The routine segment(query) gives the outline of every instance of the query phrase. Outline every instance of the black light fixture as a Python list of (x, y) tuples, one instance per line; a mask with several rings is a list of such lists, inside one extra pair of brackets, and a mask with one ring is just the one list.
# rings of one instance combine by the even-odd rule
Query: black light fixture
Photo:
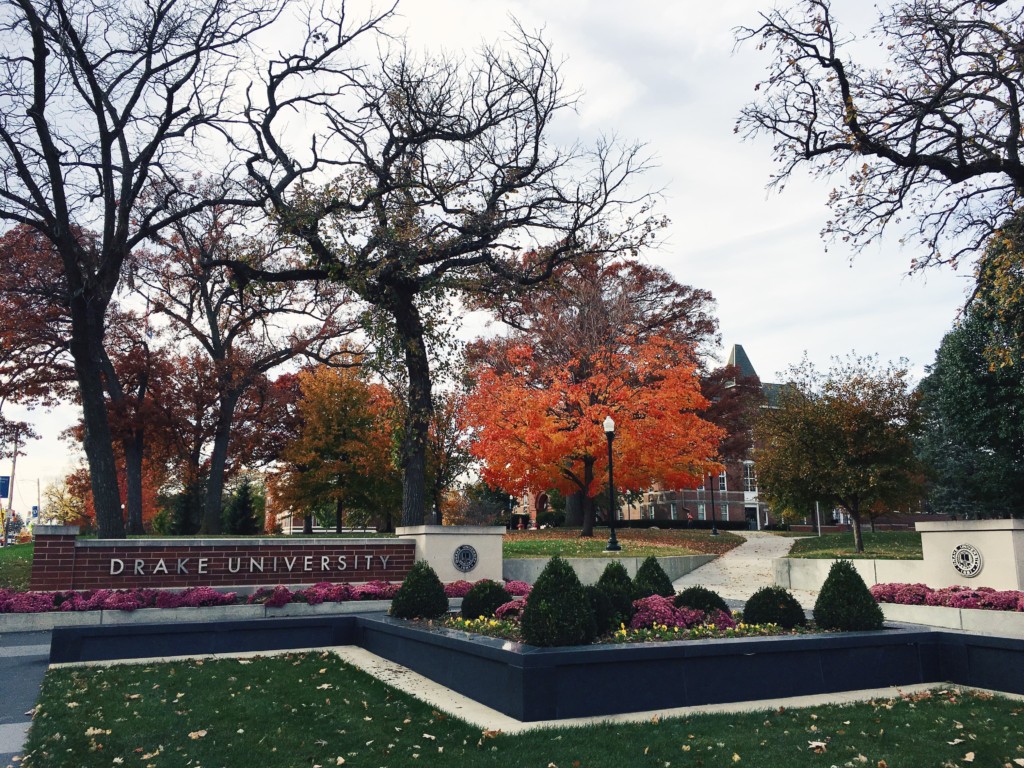
[(710, 497), (712, 528), (710, 536), (718, 536), (719, 532), (717, 528), (717, 520), (715, 511), (714, 496), (714, 481), (715, 477), (713, 473), (709, 471), (708, 476), (708, 480)]
[(608, 450), (609, 504), (609, 519), (610, 533), (606, 551), (613, 552), (619, 552), (621, 548), (617, 540), (615, 526), (615, 489), (613, 475), (613, 456), (612, 445), (614, 437), (615, 422), (609, 414), (603, 422), (603, 427), (607, 438)]

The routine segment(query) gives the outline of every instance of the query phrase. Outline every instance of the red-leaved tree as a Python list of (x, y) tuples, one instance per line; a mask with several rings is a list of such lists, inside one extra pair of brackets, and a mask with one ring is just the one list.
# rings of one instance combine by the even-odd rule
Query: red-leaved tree
[[(483, 462), (481, 475), (489, 485), (514, 494), (554, 487), (566, 494), (581, 492), (589, 501), (600, 491), (607, 476), (607, 441), (602, 425), (607, 415), (615, 419), (615, 478), (618, 488), (637, 491), (661, 482), (673, 487), (694, 487), (713, 463), (723, 431), (695, 414), (708, 404), (700, 392), (700, 381), (692, 350), (685, 344), (654, 335), (627, 349), (609, 351), (607, 347), (558, 365), (540, 361), (528, 345), (508, 349), (500, 365), (480, 364), (475, 371), (475, 387), (466, 404), (466, 421), (474, 431), (473, 453)], [(584, 515), (583, 536), (593, 535), (593, 504)]]

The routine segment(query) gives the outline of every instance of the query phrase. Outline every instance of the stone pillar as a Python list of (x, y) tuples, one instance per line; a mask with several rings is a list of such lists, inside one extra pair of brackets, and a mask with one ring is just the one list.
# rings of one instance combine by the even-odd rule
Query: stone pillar
[(36, 525), (33, 530), (34, 543), (33, 558), (30, 582), (31, 589), (38, 591), (53, 591), (74, 589), (75, 541), (80, 529), (76, 526), (46, 525)]
[(926, 574), (924, 583), (936, 589), (957, 584), (972, 587), (989, 587), (1000, 590), (1024, 590), (1024, 520), (1014, 519), (974, 520), (916, 523), (916, 528), (922, 535), (922, 548)]
[(473, 582), (483, 579), (503, 580), (502, 539), (505, 530), (504, 526), (446, 526), (425, 525), (396, 528), (396, 533), (399, 538), (414, 540), (416, 545), (416, 560), (426, 560), (444, 584), (461, 580)]

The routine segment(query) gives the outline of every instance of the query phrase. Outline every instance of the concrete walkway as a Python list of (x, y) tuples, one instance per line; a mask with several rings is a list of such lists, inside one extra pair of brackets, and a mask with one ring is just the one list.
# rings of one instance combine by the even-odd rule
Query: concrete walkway
[(48, 663), (50, 632), (27, 632), (0, 634), (0, 669), (2, 669), (0, 705), (0, 766), (12, 766), (21, 751), (31, 719), (31, 713), (39, 694), (40, 685)]
[[(785, 557), (794, 543), (794, 538), (765, 532), (747, 531), (732, 532), (746, 540), (743, 544), (673, 582), (675, 589), (680, 591), (690, 586), (699, 585), (713, 590), (729, 602), (731, 607), (740, 608), (750, 596), (760, 588), (774, 584), (772, 559)], [(817, 596), (815, 591), (790, 590), (805, 609), (812, 609)]]

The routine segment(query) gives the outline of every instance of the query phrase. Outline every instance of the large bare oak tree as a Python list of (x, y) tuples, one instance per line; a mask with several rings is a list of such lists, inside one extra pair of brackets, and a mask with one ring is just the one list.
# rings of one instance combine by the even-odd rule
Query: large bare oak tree
[(736, 130), (746, 136), (763, 134), (772, 139), (778, 168), (770, 185), (781, 188), (798, 168), (837, 181), (829, 200), (833, 213), (824, 234), (860, 247), (890, 228), (920, 241), (923, 253), (912, 262), (912, 269), (978, 255), (990, 235), (1019, 208), (1024, 185), (1021, 108), (1024, 91), (1024, 4), (1009, 2), (978, 2), (974, 0), (907, 0), (883, 5), (877, 24), (859, 38), (842, 27), (834, 15), (831, 0), (802, 0), (788, 9), (764, 13), (760, 26), (738, 29), (737, 37), (769, 52), (771, 62), (757, 100), (743, 109)]
[[(199, 167), (217, 165), (230, 88), (249, 39), (278, 16), (278, 0), (166, 0), (108, 3), (97, 0), (2, 0), (0, 16), (0, 222), (25, 225), (41, 234), (59, 253), (67, 286), (71, 331), (70, 349), (81, 394), (85, 429), (84, 440), (101, 537), (122, 537), (124, 529), (105, 400), (104, 315), (117, 287), (125, 259), (132, 250), (175, 220), (209, 204), (181, 183)], [(226, 179), (216, 190), (217, 202), (245, 201)], [(164, 193), (144, 199), (146, 191), (158, 180)], [(79, 233), (92, 231), (96, 236), (86, 239)]]
[[(388, 343), (405, 366), (408, 405), (400, 456), (403, 473), (403, 525), (424, 522), (427, 438), (432, 409), (429, 341), (449, 297), (484, 288), (511, 291), (544, 281), (559, 264), (587, 251), (633, 251), (655, 228), (647, 208), (649, 195), (632, 191), (628, 183), (645, 168), (643, 148), (607, 140), (593, 147), (556, 145), (550, 140), (553, 120), (573, 107), (574, 96), (564, 90), (558, 62), (544, 38), (517, 27), (503, 45), (486, 46), (472, 59), (414, 55), (398, 39), (382, 45), (377, 62), (356, 67), (348, 57), (351, 34), (341, 19), (320, 19), (314, 21), (304, 49), (270, 63), (265, 94), (252, 90), (249, 118), (261, 147), (249, 170), (272, 205), (281, 228), (307, 249), (309, 267), (275, 275), (237, 263), (236, 273), (256, 280), (328, 277), (345, 284), (372, 307), (372, 332)], [(298, 125), (310, 126), (304, 144), (299, 142)]]

